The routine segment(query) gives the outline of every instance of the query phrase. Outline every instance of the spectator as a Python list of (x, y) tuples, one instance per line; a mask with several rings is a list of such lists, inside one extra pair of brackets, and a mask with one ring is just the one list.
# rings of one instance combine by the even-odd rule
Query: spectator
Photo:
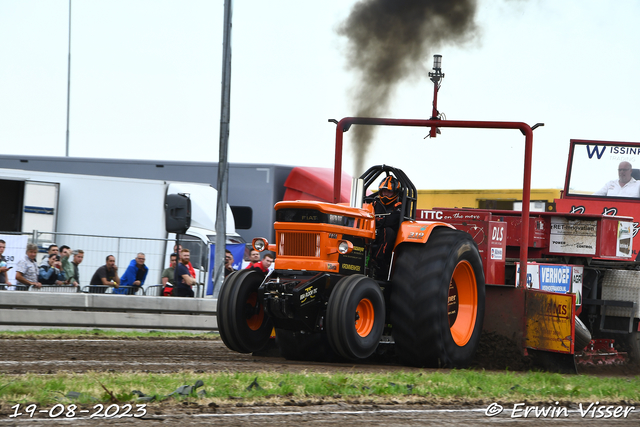
[(257, 271), (265, 275), (268, 273), (271, 266), (274, 261), (274, 255), (270, 252), (266, 252), (263, 257), (262, 261), (253, 263), (248, 266), (247, 269), (252, 269)]
[(114, 289), (113, 293), (134, 295), (144, 283), (148, 272), (148, 268), (145, 264), (145, 253), (138, 253), (135, 259), (132, 260), (120, 280), (120, 288)]
[(83, 260), (84, 255), (84, 251), (80, 249), (72, 251), (73, 259), (71, 266), (73, 269), (73, 274), (69, 279), (71, 283), (75, 286), (80, 286), (79, 279), (79, 271), (78, 266)]
[(245, 266), (242, 268), (248, 268), (253, 264), (260, 262), (260, 252), (254, 249), (251, 249), (250, 253), (249, 260)]
[(175, 284), (173, 294), (174, 296), (183, 297), (194, 297), (192, 286), (198, 282), (190, 275), (188, 267), (190, 259), (190, 251), (187, 249), (182, 249), (180, 253), (180, 263), (176, 265), (175, 276)]
[(59, 255), (55, 254), (51, 254), (47, 259), (48, 263), (46, 266), (40, 266), (39, 271), (38, 280), (44, 285), (65, 285), (66, 277), (62, 267)]
[(120, 279), (117, 273), (118, 268), (116, 265), (116, 261), (113, 255), (106, 256), (106, 264), (98, 268), (94, 274), (90, 282), (90, 287), (94, 287), (88, 292), (93, 293), (105, 293), (107, 286), (111, 287), (118, 288), (120, 284)]
[(28, 288), (30, 286), (34, 286), (37, 288), (41, 288), (41, 284), (38, 280), (38, 266), (36, 260), (38, 249), (37, 245), (31, 243), (27, 244), (25, 257), (18, 262), (16, 268), (16, 281)]
[(243, 268), (249, 268), (256, 264), (260, 262), (260, 252), (254, 249), (251, 249), (248, 264)]
[(11, 284), (8, 279), (8, 270), (12, 267), (7, 267), (6, 259), (3, 255), (6, 248), (6, 242), (0, 238), (0, 287), (4, 288), (6, 286), (10, 286)]
[[(196, 276), (195, 271), (190, 261), (187, 266), (189, 270), (191, 277), (195, 278)], [(182, 245), (174, 245), (174, 253), (180, 255), (182, 250)]]
[(173, 289), (175, 282), (175, 269), (177, 261), (178, 254), (174, 253), (170, 255), (170, 266), (163, 270), (161, 277), (163, 288), (163, 296), (171, 296), (173, 293)]
[(62, 269), (66, 277), (66, 283), (72, 285), (77, 286), (77, 283), (72, 283), (73, 278), (72, 278), (74, 271), (73, 267), (69, 259), (71, 255), (71, 251), (70, 247), (66, 245), (62, 245), (60, 248), (60, 253)]
[(234, 258), (230, 250), (226, 249), (228, 250), (225, 250), (225, 277), (237, 270), (233, 267)]
[(53, 254), (59, 255), (59, 250), (57, 245), (55, 244), (50, 244), (48, 248), (48, 253), (44, 256), (39, 265), (39, 267), (40, 267), (48, 265), (48, 258)]

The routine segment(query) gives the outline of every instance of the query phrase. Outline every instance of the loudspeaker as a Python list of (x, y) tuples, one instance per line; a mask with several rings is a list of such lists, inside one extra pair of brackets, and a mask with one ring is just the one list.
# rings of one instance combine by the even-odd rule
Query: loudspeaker
[(190, 226), (191, 220), (191, 202), (188, 196), (184, 194), (167, 194), (165, 200), (165, 225), (167, 233), (185, 234)]

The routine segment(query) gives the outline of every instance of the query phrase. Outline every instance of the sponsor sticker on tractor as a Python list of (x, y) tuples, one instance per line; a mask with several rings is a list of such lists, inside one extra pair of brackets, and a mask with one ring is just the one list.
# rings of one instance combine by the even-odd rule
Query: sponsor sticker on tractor
[[(527, 288), (540, 289), (539, 268), (538, 270), (539, 264), (531, 263), (527, 265), (526, 283)], [(521, 286), (520, 281), (520, 263), (516, 263), (516, 287)]]
[[(582, 302), (582, 289), (584, 266), (529, 263), (527, 266), (527, 288), (562, 294), (567, 294), (572, 293), (576, 295), (576, 306), (580, 306)], [(516, 286), (520, 286), (519, 274), (520, 270), (520, 264), (516, 262)]]
[(526, 346), (530, 348), (565, 353), (572, 353), (574, 338), (574, 315), (575, 297), (572, 293), (566, 295), (532, 290), (527, 296), (526, 303), (527, 317)]
[(616, 255), (618, 256), (631, 257), (633, 242), (632, 244), (633, 234), (633, 223), (626, 221), (618, 221), (617, 246), (617, 250)]
[(561, 217), (551, 217), (550, 243), (549, 248), (551, 252), (574, 254), (589, 254), (594, 255), (596, 252), (597, 230), (597, 221), (589, 220), (572, 220)]
[(561, 293), (566, 293), (571, 292), (571, 267), (559, 265), (539, 265), (540, 289), (545, 291)]

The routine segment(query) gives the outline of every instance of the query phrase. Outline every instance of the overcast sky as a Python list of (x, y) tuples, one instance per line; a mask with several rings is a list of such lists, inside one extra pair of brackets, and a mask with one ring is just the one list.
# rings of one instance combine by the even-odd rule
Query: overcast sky
[[(563, 184), (570, 138), (639, 141), (638, 115), (640, 56), (640, 3), (635, 0), (478, 0), (475, 21), (477, 29), (462, 45), (441, 44), (424, 53), (424, 78), (413, 78), (398, 85), (384, 117), (424, 119), (430, 117), (433, 86), (426, 77), (434, 53), (442, 54), (445, 77), (439, 95), (439, 108), (447, 119), (509, 121), (546, 124), (534, 132), (533, 188), (560, 188)], [(71, 23), (70, 157), (218, 161), (224, 0), (73, 0)], [(335, 126), (326, 120), (355, 115), (351, 94), (357, 75), (348, 69), (346, 57), (347, 40), (335, 30), (348, 16), (356, 0), (243, 0), (234, 2), (232, 45), (231, 112), (229, 161), (238, 162), (333, 167)], [(0, 146), (3, 153), (65, 156), (69, 0), (0, 0)], [(443, 129), (437, 139), (423, 139), (428, 130), (391, 128), (378, 131), (364, 163), (369, 165), (385, 163), (403, 169), (420, 189), (521, 188), (524, 137), (517, 131)], [(353, 175), (354, 160), (347, 133), (344, 166)]]

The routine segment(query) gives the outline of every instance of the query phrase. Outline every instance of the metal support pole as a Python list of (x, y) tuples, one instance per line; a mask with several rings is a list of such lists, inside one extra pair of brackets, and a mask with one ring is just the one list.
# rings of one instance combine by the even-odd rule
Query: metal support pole
[(220, 136), (219, 148), (217, 210), (215, 256), (215, 266), (213, 280), (213, 299), (217, 298), (224, 279), (224, 267), (226, 243), (226, 220), (228, 192), (228, 148), (230, 113), (231, 45), (232, 13), (232, 0), (225, 0), (224, 15), (222, 86), (221, 103)]

